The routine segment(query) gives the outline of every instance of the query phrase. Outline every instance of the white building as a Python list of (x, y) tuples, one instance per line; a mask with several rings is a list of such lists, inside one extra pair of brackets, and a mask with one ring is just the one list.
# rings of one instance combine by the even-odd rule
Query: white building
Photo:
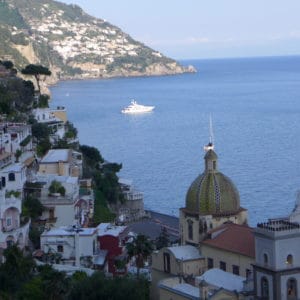
[(5, 187), (7, 191), (18, 191), (22, 196), (23, 190), (23, 188), (26, 181), (26, 167), (24, 164), (20, 163), (14, 163), (7, 166), (2, 169), (0, 169), (0, 173), (1, 183), (2, 187)]
[(133, 180), (122, 179), (124, 178), (119, 178), (119, 183), (121, 187), (122, 192), (125, 199), (125, 203), (120, 206), (118, 214), (119, 222), (120, 223), (125, 223), (129, 221), (138, 220), (144, 217), (145, 217), (144, 204), (144, 200), (143, 202), (144, 197), (143, 193), (139, 191), (133, 186), (132, 181)]
[(32, 149), (31, 126), (23, 123), (0, 123), (0, 152), (2, 153), (7, 152), (15, 155), (17, 150), (24, 152), (32, 150)]
[(79, 266), (87, 266), (92, 267), (95, 258), (99, 249), (99, 246), (97, 240), (97, 228), (79, 228), (75, 226), (69, 227), (63, 227), (52, 229), (48, 231), (44, 231), (41, 237), (41, 248), (45, 254), (49, 253), (51, 254), (55, 253), (59, 255), (61, 259), (64, 263)]
[(30, 222), (28, 218), (22, 218), (22, 220), (20, 216), (22, 211), (22, 204), (21, 193), (16, 192), (10, 193), (7, 191), (5, 187), (0, 186), (0, 248), (4, 249), (11, 245), (17, 242), (20, 248), (24, 248), (24, 246), (28, 245), (28, 238), (29, 228)]
[(254, 282), (255, 294), (261, 299), (288, 300), (299, 299), (300, 285), (300, 253), (299, 249), (300, 241), (300, 224), (291, 222), (286, 219), (278, 219), (276, 220), (269, 220), (268, 222), (258, 224), (255, 230), (256, 257), (256, 261), (253, 266), (254, 274)]
[[(34, 182), (27, 183), (26, 188), (26, 193), (31, 194), (39, 200), (45, 208), (41, 217), (40, 218), (41, 222), (44, 222), (46, 226), (55, 227), (67, 226), (70, 224), (75, 224), (76, 205), (79, 199), (79, 186), (77, 177), (65, 176), (60, 176), (52, 174), (45, 174), (36, 176)], [(59, 183), (65, 190), (65, 194), (63, 195), (59, 193), (50, 193), (49, 188), (54, 181)]]
[(64, 137), (66, 130), (65, 131), (65, 126), (67, 119), (66, 111), (64, 107), (57, 107), (57, 109), (45, 108), (38, 108), (33, 110), (33, 114), (38, 123), (42, 123), (47, 124), (50, 129), (51, 129), (52, 133), (51, 137), (54, 139), (61, 139)]

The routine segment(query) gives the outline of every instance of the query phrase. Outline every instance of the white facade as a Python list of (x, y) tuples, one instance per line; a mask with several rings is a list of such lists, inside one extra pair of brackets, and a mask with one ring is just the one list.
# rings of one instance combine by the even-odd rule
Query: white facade
[(300, 224), (290, 222), (286, 219), (280, 219), (278, 220), (269, 220), (268, 222), (259, 224), (255, 230), (255, 241), (256, 261), (253, 266), (254, 272), (254, 282), (256, 295), (265, 299), (281, 300), (286, 299), (290, 300), (295, 299), (299, 299), (300, 287), (300, 253), (299, 249), (300, 241)]
[(60, 254), (62, 259), (69, 263), (74, 264), (78, 266), (84, 264), (84, 258), (89, 257), (93, 260), (99, 248), (97, 240), (97, 228), (87, 228), (65, 227), (61, 227), (47, 231), (45, 231), (41, 236), (41, 249), (46, 253), (52, 252)]
[[(48, 125), (51, 129), (54, 135), (61, 139), (63, 138), (66, 132), (65, 127), (66, 110), (62, 107), (60, 107), (56, 109), (44, 108), (38, 108), (33, 110), (33, 113), (35, 118), (38, 122), (39, 123), (44, 123)], [(58, 116), (62, 115), (62, 117), (61, 118)]]
[(5, 152), (15, 154), (17, 150), (21, 150), (22, 152), (32, 150), (31, 126), (23, 123), (0, 123), (0, 153)]
[(26, 166), (21, 163), (13, 163), (2, 169), (0, 169), (0, 175), (2, 187), (5, 187), (7, 191), (18, 191), (22, 194), (24, 183), (25, 185), (26, 179)]
[(6, 189), (1, 187), (0, 192), (0, 248), (4, 249), (8, 246), (14, 243), (18, 243), (19, 247), (22, 248), (28, 244), (28, 239), (29, 227), (30, 223), (29, 219), (21, 223), (20, 217), (22, 206), (22, 202), (21, 198), (13, 195), (8, 195)]
[[(75, 206), (79, 199), (79, 186), (77, 177), (63, 176), (59, 176), (51, 174), (36, 176), (35, 181), (36, 182), (44, 183), (43, 184), (39, 191), (39, 195), (36, 195), (37, 197), (46, 209), (41, 216), (41, 220), (44, 220), (52, 226), (57, 227), (66, 226), (71, 224), (75, 224), (75, 217), (76, 211)], [(53, 181), (59, 182), (65, 189), (65, 194), (64, 196), (57, 193), (53, 194), (49, 194), (49, 187)]]

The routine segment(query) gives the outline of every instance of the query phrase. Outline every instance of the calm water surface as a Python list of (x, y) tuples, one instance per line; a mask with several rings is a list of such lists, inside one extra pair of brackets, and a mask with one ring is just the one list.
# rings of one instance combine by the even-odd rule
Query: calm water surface
[[(300, 186), (300, 57), (276, 57), (270, 58), (203, 60), (184, 62), (195, 66), (199, 73), (160, 77), (126, 78), (103, 80), (71, 81), (62, 82), (52, 88), (52, 106), (66, 106), (69, 120), (73, 122), (79, 131), (80, 143), (98, 147), (105, 159), (124, 164), (119, 176), (133, 180), (135, 187), (144, 192), (146, 208), (169, 214), (178, 215), (178, 209), (184, 206), (186, 191), (196, 176), (203, 171), (203, 145), (207, 143), (209, 138), (209, 115), (212, 114), (216, 149), (219, 159), (219, 169), (234, 181), (240, 193), (242, 205), (249, 210), (250, 225), (254, 225), (269, 218), (288, 214), (294, 206), (296, 192)], [(156, 106), (154, 112), (141, 115), (126, 115), (119, 113), (123, 107), (127, 106), (132, 98), (143, 104)]]

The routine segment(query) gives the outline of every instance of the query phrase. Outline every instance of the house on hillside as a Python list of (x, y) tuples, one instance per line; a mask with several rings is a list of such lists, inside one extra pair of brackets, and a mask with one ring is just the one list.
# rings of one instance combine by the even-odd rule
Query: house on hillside
[(97, 228), (83, 228), (75, 226), (66, 226), (64, 227), (54, 228), (50, 230), (45, 230), (41, 236), (41, 249), (44, 254), (44, 261), (51, 263), (59, 262), (65, 264), (93, 268), (95, 258), (97, 257), (99, 246), (97, 234)]
[(128, 232), (127, 230), (127, 226), (118, 226), (108, 223), (102, 223), (97, 226), (98, 232), (98, 240), (100, 244), (100, 250), (107, 250), (108, 272), (114, 275), (121, 274), (126, 274), (126, 267), (123, 263), (126, 257), (125, 254), (125, 243), (127, 239)]
[(39, 168), (38, 172), (44, 174), (56, 174), (60, 176), (69, 176), (80, 177), (82, 174), (82, 154), (78, 152), (71, 149), (50, 149), (47, 153), (42, 159), (39, 164)]
[(26, 176), (26, 172), (27, 168), (25, 164), (21, 163), (13, 163), (1, 169), (0, 170), (1, 186), (6, 189), (7, 192), (11, 191), (15, 191), (20, 193), (20, 197), (22, 198), (23, 192), (23, 188), (27, 178)]
[(126, 201), (119, 207), (118, 216), (118, 223), (122, 224), (126, 224), (128, 222), (136, 221), (141, 219), (145, 217), (146, 216), (144, 208), (144, 202), (143, 197), (144, 199), (143, 193), (135, 189), (133, 185), (131, 180), (127, 180), (122, 178), (119, 178), (119, 182), (124, 198)]
[[(39, 222), (47, 227), (59, 227), (77, 223), (75, 218), (76, 214), (76, 206), (79, 199), (79, 185), (77, 177), (65, 176), (60, 176), (53, 174), (47, 174), (43, 175), (37, 175), (33, 182), (27, 182), (24, 191), (25, 195), (31, 195), (37, 198), (45, 208)], [(51, 186), (55, 185), (53, 193)], [(55, 191), (56, 187), (57, 191)]]
[(28, 243), (28, 238), (30, 222), (29, 218), (21, 218), (22, 206), (22, 199), (20, 198), (20, 194), (16, 193), (12, 194), (7, 193), (5, 188), (1, 187), (0, 192), (0, 248), (4, 249), (8, 247), (13, 244), (17, 243), (22, 250)]
[[(206, 270), (205, 257), (200, 254), (199, 249), (193, 246), (189, 245), (185, 245), (181, 246), (165, 247), (157, 251), (153, 251), (151, 259), (152, 263), (151, 269), (152, 285), (153, 287), (157, 286), (160, 281), (164, 279), (176, 276), (180, 276), (187, 281), (192, 280), (197, 276), (202, 274)], [(154, 288), (152, 294), (158, 299), (158, 293)]]
[(67, 121), (67, 117), (66, 110), (64, 107), (57, 107), (57, 109), (45, 108), (38, 108), (33, 110), (33, 114), (38, 123), (48, 124), (46, 125), (50, 128), (51, 134), (50, 136), (53, 142), (63, 138), (65, 136), (66, 130), (65, 125)]
[(23, 153), (28, 151), (32, 151), (32, 145), (31, 126), (23, 123), (14, 123), (7, 122), (3, 123), (0, 123), (0, 152), (1, 154), (5, 153), (9, 153), (15, 157), (17, 151), (21, 151)]

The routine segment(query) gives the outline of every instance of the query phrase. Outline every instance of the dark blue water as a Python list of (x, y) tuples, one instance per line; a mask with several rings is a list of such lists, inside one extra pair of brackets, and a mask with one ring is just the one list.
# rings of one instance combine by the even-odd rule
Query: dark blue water
[[(136, 187), (145, 193), (145, 207), (165, 213), (178, 215), (178, 208), (185, 206), (185, 195), (189, 186), (196, 176), (203, 171), (203, 145), (207, 143), (209, 138), (209, 115), (212, 115), (216, 149), (219, 159), (219, 169), (234, 181), (240, 193), (242, 205), (249, 210), (250, 224), (254, 225), (269, 218), (288, 214), (294, 206), (296, 192), (300, 187), (300, 57), (276, 57), (268, 58), (209, 60), (190, 61), (197, 69), (199, 73), (160, 77), (128, 78), (62, 82), (51, 89), (53, 106), (63, 105), (67, 108), (69, 120), (78, 128), (81, 143), (97, 147), (107, 160), (122, 163), (123, 167), (120, 176), (133, 180)], [(139, 115), (125, 115), (120, 113), (121, 109), (129, 104), (132, 98), (143, 104), (156, 106), (154, 113)]]

